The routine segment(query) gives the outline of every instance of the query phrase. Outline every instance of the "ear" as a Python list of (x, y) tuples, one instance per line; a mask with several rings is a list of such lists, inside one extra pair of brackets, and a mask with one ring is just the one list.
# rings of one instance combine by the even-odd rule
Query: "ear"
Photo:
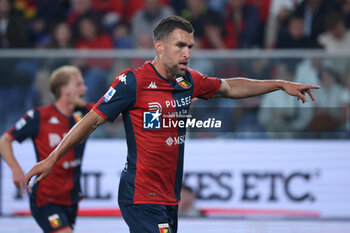
[(64, 85), (59, 88), (60, 94), (60, 96), (62, 96), (66, 93), (66, 89), (67, 87), (68, 86)]
[(162, 54), (164, 50), (164, 45), (163, 41), (159, 40), (156, 41), (154, 47), (155, 45), (155, 49), (157, 53), (158, 54)]

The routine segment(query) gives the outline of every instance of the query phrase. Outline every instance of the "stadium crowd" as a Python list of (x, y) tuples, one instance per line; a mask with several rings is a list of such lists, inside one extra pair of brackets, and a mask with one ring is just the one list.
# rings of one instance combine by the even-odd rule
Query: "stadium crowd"
[(195, 36), (201, 49), (278, 48), (311, 48), (342, 49), (349, 46), (349, 34), (347, 30), (350, 26), (350, 1), (345, 0), (199, 0), (57, 0), (0, 0), (1, 48), (63, 48), (92, 49), (148, 48), (152, 48), (152, 29), (160, 19), (170, 15), (180, 15), (191, 22), (195, 30)]
[[(174, 14), (179, 15), (190, 21), (195, 30), (196, 50), (226, 50), (249, 49), (271, 50), (284, 49), (318, 49), (330, 52), (350, 51), (350, 0), (148, 0), (0, 0), (0, 48), (5, 49), (21, 48), (30, 49), (103, 49), (110, 50), (131, 49), (151, 49), (153, 45), (151, 32), (156, 23), (162, 18)], [(203, 58), (192, 59), (190, 67), (209, 75), (221, 77), (242, 76), (266, 79), (268, 77), (321, 85), (321, 90), (316, 92), (317, 101), (303, 106), (293, 100), (279, 96), (278, 92), (267, 96), (234, 101), (214, 100), (205, 103), (198, 101), (194, 105), (218, 108), (218, 117), (227, 118), (227, 132), (235, 132), (235, 137), (240, 137), (237, 132), (254, 132), (247, 137), (282, 137), (290, 138), (301, 137), (300, 133), (310, 131), (317, 132), (310, 137), (334, 137), (321, 132), (332, 132), (345, 127), (349, 117), (338, 112), (350, 106), (350, 75), (349, 57), (303, 59), (305, 58), (275, 59), (264, 58), (215, 60)], [(2, 59), (0, 63), (0, 127), (1, 133), (20, 116), (25, 109), (46, 104), (53, 101), (47, 89), (48, 75), (52, 69), (64, 64), (75, 64), (82, 70), (88, 90), (87, 99), (94, 102), (104, 93), (114, 75), (126, 67), (140, 66), (145, 60), (136, 58), (125, 61), (115, 61), (111, 58), (67, 59), (18, 59)], [(103, 129), (103, 132), (96, 132), (96, 137), (119, 136), (119, 120)], [(281, 112), (266, 110), (272, 108), (279, 108)], [(11, 99), (11, 104), (6, 103)]]

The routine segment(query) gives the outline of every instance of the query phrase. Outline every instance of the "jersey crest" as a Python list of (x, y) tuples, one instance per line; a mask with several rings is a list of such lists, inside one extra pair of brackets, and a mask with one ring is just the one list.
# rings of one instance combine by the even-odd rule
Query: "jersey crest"
[(186, 89), (188, 89), (192, 87), (193, 86), (182, 77), (177, 77), (179, 78), (176, 78), (177, 83), (183, 88)]

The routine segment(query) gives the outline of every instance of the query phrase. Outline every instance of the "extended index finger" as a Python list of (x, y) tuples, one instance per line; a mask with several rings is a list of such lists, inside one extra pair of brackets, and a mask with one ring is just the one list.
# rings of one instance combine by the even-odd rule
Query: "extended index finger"
[(306, 89), (320, 89), (320, 86), (316, 85), (304, 85), (303, 88)]

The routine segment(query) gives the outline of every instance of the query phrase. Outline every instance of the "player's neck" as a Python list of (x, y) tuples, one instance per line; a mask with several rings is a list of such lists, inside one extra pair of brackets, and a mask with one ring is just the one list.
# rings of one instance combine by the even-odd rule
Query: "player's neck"
[(175, 79), (174, 75), (171, 74), (166, 68), (163, 64), (158, 57), (154, 57), (156, 58), (152, 61), (152, 63), (154, 67), (161, 76), (166, 79), (170, 81), (173, 81)]
[(68, 103), (68, 102), (61, 98), (62, 99), (57, 100), (55, 104), (57, 109), (64, 115), (68, 117), (71, 117), (73, 114), (75, 108), (73, 104)]

